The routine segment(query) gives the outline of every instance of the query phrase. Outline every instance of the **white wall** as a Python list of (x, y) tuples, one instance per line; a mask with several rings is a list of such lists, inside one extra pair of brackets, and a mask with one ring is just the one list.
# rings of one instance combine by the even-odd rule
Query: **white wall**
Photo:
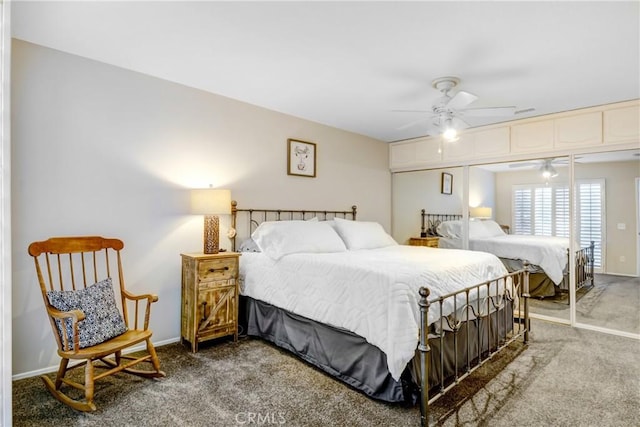
[[(129, 288), (134, 292), (155, 292), (160, 300), (153, 308), (151, 324), (155, 342), (166, 342), (180, 337), (180, 252), (201, 251), (202, 218), (189, 215), (188, 189), (209, 186), (229, 188), (241, 207), (317, 209), (348, 209), (355, 203), (358, 207), (358, 219), (379, 221), (387, 230), (390, 226), (390, 180), (387, 145), (380, 141), (321, 125), (183, 86), (14, 39), (12, 58), (12, 116), (13, 138), (12, 169), (13, 340), (14, 376), (57, 365), (55, 345), (43, 308), (31, 258), (27, 255), (28, 243), (55, 235), (101, 234), (125, 240), (124, 262)], [(293, 177), (286, 174), (286, 138), (295, 138), (317, 143), (317, 178)], [(221, 230), (221, 247), (231, 247)], [(230, 218), (223, 218), (224, 229)]]
[[(410, 237), (419, 237), (421, 230), (421, 210), (425, 209), (426, 213), (461, 213), (463, 168), (442, 169), (398, 173), (394, 173), (392, 179), (392, 235), (396, 241), (402, 244), (407, 244)], [(452, 174), (453, 178), (452, 195), (441, 194), (441, 175), (443, 171)]]
[[(637, 256), (637, 240), (638, 232), (636, 220), (635, 197), (635, 179), (640, 176), (640, 160), (630, 162), (611, 162), (576, 164), (575, 169), (576, 180), (583, 179), (605, 179), (605, 213), (606, 227), (605, 231), (606, 241), (604, 251), (606, 257), (605, 264), (606, 272), (614, 274), (638, 275), (636, 260)], [(618, 229), (618, 224), (624, 224), (625, 230)]]
[[(435, 214), (463, 214), (463, 167), (394, 173), (392, 177), (392, 235), (400, 243), (407, 243), (410, 237), (419, 237), (421, 229), (421, 210), (425, 209), (426, 213)], [(494, 208), (495, 203), (494, 198), (495, 181), (493, 173), (476, 168), (470, 168), (469, 175), (469, 205), (474, 207), (481, 206)], [(453, 175), (452, 195), (441, 194), (441, 175), (444, 171)]]
[(0, 98), (1, 107), (0, 112), (0, 425), (12, 426), (12, 389), (11, 378), (12, 366), (11, 343), (11, 268), (10, 179), (10, 125), (9, 121), (10, 113), (10, 54), (11, 50), (10, 25), (10, 3), (0, 0)]

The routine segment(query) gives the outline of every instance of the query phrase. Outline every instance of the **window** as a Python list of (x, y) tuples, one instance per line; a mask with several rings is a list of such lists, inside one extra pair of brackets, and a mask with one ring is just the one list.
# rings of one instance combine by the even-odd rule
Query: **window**
[[(569, 187), (565, 184), (551, 185), (534, 184), (530, 185), (517, 185), (513, 187), (513, 234), (569, 237), (570, 230), (569, 221)], [(604, 180), (576, 180), (576, 205), (577, 241), (580, 247), (589, 246), (591, 241), (595, 241), (594, 258), (594, 267), (598, 269), (603, 268), (602, 262), (603, 258), (602, 249), (604, 222)]]
[(569, 192), (567, 186), (529, 185), (519, 185), (514, 187), (513, 194), (514, 234), (535, 235), (569, 237)]

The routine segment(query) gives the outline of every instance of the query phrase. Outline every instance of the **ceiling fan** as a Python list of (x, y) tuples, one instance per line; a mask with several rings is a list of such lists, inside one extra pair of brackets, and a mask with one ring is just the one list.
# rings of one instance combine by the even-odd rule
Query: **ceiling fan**
[(470, 104), (477, 100), (477, 96), (465, 91), (457, 91), (454, 95), (449, 92), (460, 83), (460, 78), (449, 76), (438, 78), (432, 81), (432, 86), (442, 92), (442, 96), (436, 101), (431, 110), (393, 110), (397, 112), (415, 112), (430, 113), (425, 117), (406, 124), (397, 129), (405, 129), (424, 121), (428, 121), (427, 127), (430, 134), (441, 132), (446, 140), (453, 141), (458, 138), (458, 131), (470, 127), (463, 117), (508, 117), (518, 114), (533, 111), (534, 107), (517, 111), (515, 106), (479, 108), (465, 108)]
[(534, 167), (538, 168), (544, 178), (551, 178), (555, 177), (559, 174), (554, 167), (554, 165), (568, 165), (568, 158), (547, 158), (538, 160), (527, 162), (522, 162), (509, 164), (509, 168)]

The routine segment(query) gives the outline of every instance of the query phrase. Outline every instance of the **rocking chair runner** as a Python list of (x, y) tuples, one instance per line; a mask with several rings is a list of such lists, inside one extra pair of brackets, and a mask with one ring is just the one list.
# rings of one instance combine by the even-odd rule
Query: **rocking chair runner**
[[(29, 244), (28, 253), (34, 257), (37, 274), (44, 302), (58, 348), (58, 354), (62, 359), (54, 382), (46, 375), (40, 376), (54, 397), (73, 408), (82, 411), (95, 411), (94, 396), (94, 381), (121, 371), (148, 378), (164, 377), (165, 373), (160, 370), (160, 363), (151, 341), (152, 331), (148, 329), (151, 304), (159, 299), (153, 294), (134, 295), (126, 291), (120, 253), (124, 246), (121, 240), (93, 236), (81, 237), (57, 237)], [(66, 310), (57, 309), (51, 302), (57, 299), (76, 301), (83, 300), (82, 307), (107, 304), (96, 309), (99, 313), (93, 317), (93, 306), (86, 309), (92, 313), (88, 315), (76, 306)], [(114, 337), (101, 338), (104, 331), (113, 331), (112, 325), (88, 324), (96, 317), (104, 316), (105, 311), (112, 315), (108, 323), (118, 323)], [(122, 355), (122, 350), (146, 341), (146, 353), (135, 357)], [(61, 391), (63, 383), (84, 392), (84, 400), (76, 400)], [(85, 366), (84, 385), (65, 376), (70, 370)], [(131, 369), (135, 365), (143, 362), (151, 364), (150, 369)], [(70, 360), (78, 360), (82, 362), (70, 367)], [(99, 374), (94, 373), (96, 368), (108, 370)], [(108, 293), (111, 298), (101, 298)], [(99, 360), (105, 364), (93, 364)], [(101, 288), (100, 294), (93, 291)], [(115, 277), (110, 274), (113, 267)], [(87, 321), (79, 327), (81, 321)], [(106, 358), (112, 354), (115, 358)], [(114, 285), (111, 291), (111, 280)]]

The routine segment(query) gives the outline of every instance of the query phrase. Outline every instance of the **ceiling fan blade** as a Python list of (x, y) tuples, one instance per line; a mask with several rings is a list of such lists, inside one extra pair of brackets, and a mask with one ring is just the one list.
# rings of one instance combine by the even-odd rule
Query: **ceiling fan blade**
[(432, 113), (432, 110), (411, 110), (395, 109), (396, 110), (391, 110), (391, 112), (412, 113)]
[(508, 165), (509, 168), (516, 168), (525, 167), (538, 166), (538, 163), (530, 162), (525, 162), (523, 163), (513, 163)]
[(459, 91), (447, 102), (446, 107), (452, 109), (459, 109), (464, 107), (470, 104), (478, 99), (478, 97), (470, 93), (463, 91)]
[(422, 117), (422, 118), (410, 122), (400, 126), (401, 127), (397, 127), (396, 130), (402, 130), (407, 129), (416, 125), (429, 119), (431, 118), (429, 117)]
[(484, 117), (493, 116), (504, 117), (511, 116), (515, 114), (515, 107), (510, 106), (508, 107), (497, 107), (481, 108), (463, 109), (457, 111), (462, 115), (472, 117)]
[(459, 117), (455, 116), (451, 119), (453, 127), (458, 130), (465, 129), (469, 127), (470, 127), (470, 125), (462, 119)]

